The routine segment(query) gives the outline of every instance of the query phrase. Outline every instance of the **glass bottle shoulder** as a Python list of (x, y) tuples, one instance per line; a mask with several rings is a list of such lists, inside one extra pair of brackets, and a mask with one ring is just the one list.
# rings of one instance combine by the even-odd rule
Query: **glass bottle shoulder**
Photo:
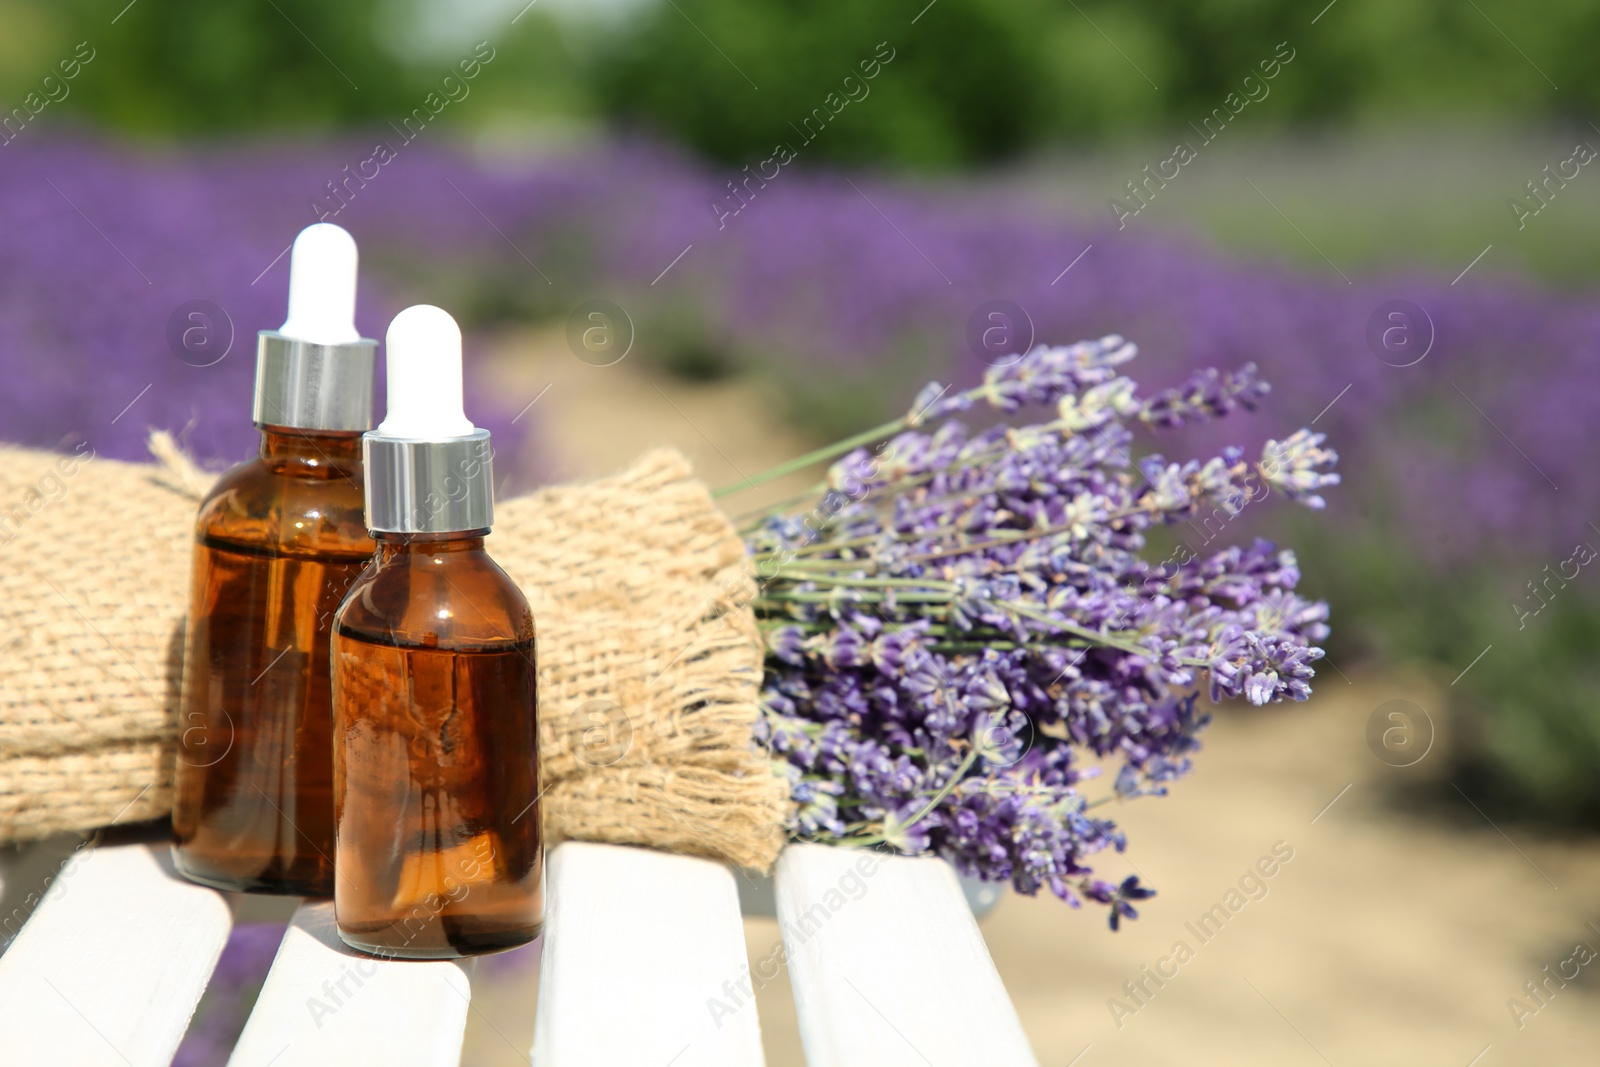
[(363, 489), (359, 462), (315, 465), (283, 461), (257, 456), (224, 472), (201, 503), (196, 522), (196, 537), (209, 543), (277, 555), (358, 560), (372, 556), (375, 546), (365, 526)]
[(482, 547), (437, 545), (399, 549), (381, 543), (379, 551), (352, 587), (337, 616), (337, 632), (371, 642), (418, 648), (499, 651), (530, 646), (536, 635), (531, 609), (522, 591)]

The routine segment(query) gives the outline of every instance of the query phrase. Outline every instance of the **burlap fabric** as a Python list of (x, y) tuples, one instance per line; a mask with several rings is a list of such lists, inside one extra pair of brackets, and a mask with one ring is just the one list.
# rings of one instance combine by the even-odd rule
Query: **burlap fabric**
[[(678, 453), (658, 449), (621, 475), (585, 485), (553, 488), (500, 503), (489, 551), (528, 594), (538, 625), (544, 822), (550, 842), (566, 838), (661, 847), (767, 870), (780, 848), (788, 787), (751, 743), (761, 672), (761, 645), (749, 607), (754, 582), (740, 540)], [(183, 621), (188, 593), (193, 516), (209, 477), (188, 464), (166, 439), (151, 443), (164, 463), (144, 466), (97, 458), (86, 447), (67, 455), (0, 446), (0, 842), (162, 816), (172, 805)]]

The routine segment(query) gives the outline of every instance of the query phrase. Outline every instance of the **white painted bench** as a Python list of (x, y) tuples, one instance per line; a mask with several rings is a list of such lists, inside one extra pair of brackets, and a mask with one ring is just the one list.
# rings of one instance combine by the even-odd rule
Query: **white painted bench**
[[(719, 863), (633, 848), (567, 842), (549, 855), (547, 913), (531, 1062), (538, 1067), (731, 1067), (764, 1063), (734, 872)], [(808, 1063), (814, 1067), (1036, 1065), (954, 872), (943, 862), (804, 845), (785, 850), (775, 874), (776, 905)], [(170, 1064), (230, 931), (231, 915), (223, 896), (177, 877), (160, 842), (84, 847), (69, 857), (0, 959), (0, 1059), (10, 1067), (70, 1064), (145, 1067)], [(296, 911), (232, 1058), (233, 1067), (456, 1065), (469, 1007), (471, 962), (388, 962), (354, 953), (337, 941), (329, 903), (305, 903)], [(307, 1010), (312, 998), (334, 1011)]]

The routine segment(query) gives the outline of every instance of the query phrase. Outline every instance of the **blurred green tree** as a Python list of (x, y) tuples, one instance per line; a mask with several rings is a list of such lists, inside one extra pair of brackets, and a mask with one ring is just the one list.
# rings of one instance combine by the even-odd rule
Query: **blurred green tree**
[[(1037, 140), (1047, 95), (1037, 76), (1046, 55), (1031, 27), (1050, 10), (1034, 0), (1002, 5), (976, 0), (940, 0), (913, 23), (924, 0), (868, 4), (843, 0), (665, 0), (599, 48), (591, 68), (599, 101), (609, 113), (668, 135), (719, 161), (744, 162), (770, 155), (776, 142), (802, 143), (802, 122), (833, 95), (857, 94), (805, 151), (806, 156), (849, 161), (884, 160), (924, 166), (963, 164), (1001, 157)], [(874, 78), (865, 79), (861, 64), (887, 57)]]
[(0, 103), (13, 105), (83, 39), (97, 51), (93, 68), (73, 85), (71, 113), (119, 130), (160, 135), (347, 127), (378, 123), (409, 109), (434, 77), (429, 48), (448, 58), (438, 27), (488, 21), (486, 35), (506, 56), (479, 88), (488, 106), (474, 108), (468, 122), (610, 119), (650, 129), (720, 161), (745, 163), (764, 158), (834, 92), (883, 44), (895, 57), (804, 151), (808, 159), (934, 167), (979, 164), (1040, 145), (1182, 131), (1221, 103), (1283, 43), (1295, 53), (1293, 65), (1271, 84), (1271, 102), (1250, 112), (1251, 129), (1334, 122), (1585, 121), (1600, 108), (1600, 70), (1587, 53), (1600, 31), (1600, 7), (1587, 0), (1549, 0), (1535, 8), (1515, 0), (1338, 0), (1327, 7), (1290, 0), (1002, 0), (638, 0), (601, 14), (540, 7), (517, 16), (509, 0), (499, 20), (487, 4), (424, 20), (415, 0), (281, 0), (223, 5), (191, 0), (0, 0)]
[[(419, 87), (414, 73), (380, 42), (376, 31), (383, 0), (343, 0), (335, 5), (308, 0), (276, 0), (247, 4), (219, 4), (196, 0), (147, 0), (117, 12), (118, 5), (86, 0), (63, 0), (46, 8), (33, 4), (6, 5), (32, 19), (47, 18), (59, 50), (83, 40), (96, 50), (93, 62), (73, 84), (74, 112), (91, 115), (96, 122), (138, 134), (175, 135), (291, 128), (324, 128), (389, 117), (411, 105)], [(52, 56), (41, 57), (39, 75), (49, 73)]]
[(1257, 130), (1297, 123), (1580, 119), (1600, 102), (1600, 69), (1588, 58), (1586, 43), (1600, 33), (1600, 7), (1584, 0), (1552, 0), (1535, 10), (1514, 0), (1387, 0), (1383, 4), (1346, 0), (1325, 7), (1275, 0), (896, 0), (865, 5), (841, 0), (659, 0), (594, 53), (589, 70), (603, 109), (625, 121), (642, 124), (722, 161), (746, 162), (764, 155), (880, 41), (889, 41), (897, 57), (872, 87), (872, 102), (841, 114), (838, 126), (807, 151), (820, 158), (925, 166), (982, 162), (1039, 144), (1182, 130), (1221, 104), (1284, 43), (1295, 54), (1290, 74), (1271, 83), (1273, 102), (1250, 117)]

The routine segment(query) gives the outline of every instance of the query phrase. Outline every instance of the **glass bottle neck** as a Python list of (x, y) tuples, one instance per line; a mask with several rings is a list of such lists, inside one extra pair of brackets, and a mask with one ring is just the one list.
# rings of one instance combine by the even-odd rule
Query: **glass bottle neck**
[(262, 427), (259, 455), (264, 462), (288, 472), (311, 477), (359, 477), (361, 465), (361, 432), (308, 431), (279, 427)]
[(486, 529), (446, 533), (401, 533), (377, 531), (373, 535), (377, 545), (377, 562), (385, 563), (407, 556), (428, 556), (439, 557), (483, 551)]

